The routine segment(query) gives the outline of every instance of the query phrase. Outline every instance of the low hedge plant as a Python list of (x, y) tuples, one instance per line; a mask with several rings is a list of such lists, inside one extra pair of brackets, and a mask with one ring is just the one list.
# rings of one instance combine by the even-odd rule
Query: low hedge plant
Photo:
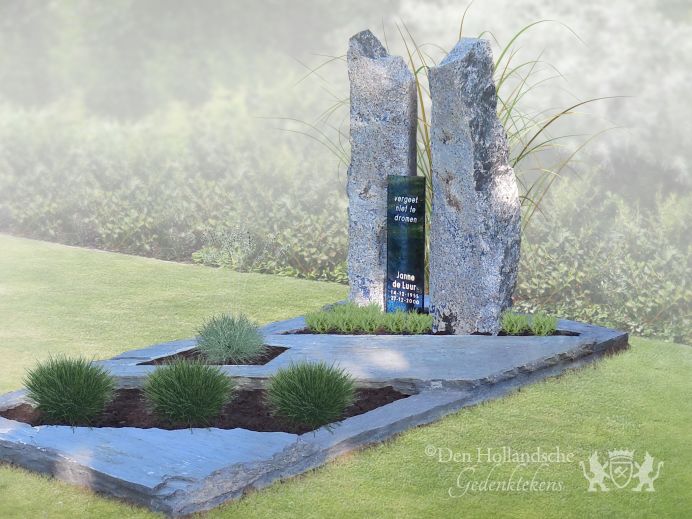
[(185, 424), (191, 427), (209, 426), (212, 420), (219, 415), (224, 405), (230, 401), (233, 395), (234, 386), (231, 380), (223, 374), (218, 367), (204, 364), (198, 361), (176, 360), (169, 364), (159, 367), (149, 375), (145, 383), (144, 392), (148, 402), (157, 418), (176, 424)]
[(534, 335), (543, 336), (551, 335), (555, 333), (557, 328), (557, 318), (542, 312), (540, 312), (533, 315), (530, 321), (530, 330)]
[(267, 389), (267, 403), (273, 414), (293, 424), (307, 426), (314, 428), (330, 424), (341, 419), (345, 411), (355, 400), (355, 380), (343, 370), (323, 362), (293, 364), (286, 368), (279, 369), (269, 382)]
[(59, 424), (67, 424), (72, 426), (92, 424), (113, 398), (115, 384), (113, 379), (105, 369), (83, 358), (60, 357), (50, 357), (45, 362), (41, 362), (34, 368), (29, 370), (24, 380), (24, 384), (28, 391), (28, 397), (35, 402), (37, 408), (45, 420)]
[(307, 329), (313, 333), (362, 334), (423, 334), (430, 333), (432, 329), (432, 316), (423, 313), (399, 311), (387, 313), (382, 311), (378, 305), (373, 304), (362, 306), (351, 303), (334, 305), (328, 309), (308, 314), (305, 318)]
[(199, 331), (198, 348), (204, 357), (210, 361), (217, 363), (237, 364), (253, 360), (262, 355), (264, 351), (264, 340), (257, 324), (243, 315), (234, 316), (225, 314), (221, 314), (208, 320)]
[(508, 335), (519, 335), (529, 331), (529, 321), (527, 315), (516, 313), (510, 310), (504, 311), (501, 316), (501, 329)]

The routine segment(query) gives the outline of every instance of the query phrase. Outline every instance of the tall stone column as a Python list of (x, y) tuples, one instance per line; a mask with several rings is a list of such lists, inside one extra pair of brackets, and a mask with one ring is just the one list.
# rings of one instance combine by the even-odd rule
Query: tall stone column
[(351, 301), (360, 304), (375, 303), (384, 307), (386, 266), (387, 175), (416, 175), (416, 139), (417, 107), (415, 79), (402, 58), (389, 55), (380, 41), (367, 29), (350, 38), (347, 57), (350, 86), (350, 127), (351, 161), (348, 171), (347, 189), (349, 201), (349, 236), (348, 269)]
[(497, 99), (493, 76), (493, 62), (490, 44), (486, 40), (463, 38), (438, 66), (429, 71), (429, 80), (432, 98), (432, 189), (433, 193), (430, 238), (430, 296), (434, 331), (458, 334), (500, 332), (500, 313), (510, 305), (516, 282), (520, 250), (520, 204), (515, 174), (508, 162), (508, 147), (504, 130), (497, 116)]

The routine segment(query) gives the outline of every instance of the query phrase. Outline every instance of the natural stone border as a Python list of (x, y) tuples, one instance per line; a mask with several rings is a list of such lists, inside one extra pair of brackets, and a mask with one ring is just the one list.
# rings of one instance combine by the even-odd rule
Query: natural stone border
[[(346, 452), (384, 440), (404, 430), (436, 420), (463, 407), (496, 398), (525, 385), (593, 361), (608, 353), (627, 348), (627, 334), (604, 328), (561, 320), (558, 328), (579, 333), (579, 337), (393, 336), (336, 336), (280, 335), (284, 332), (305, 327), (302, 318), (269, 324), (262, 329), (269, 344), (284, 345), (290, 349), (263, 366), (226, 366), (222, 369), (245, 385), (259, 387), (278, 367), (299, 359), (347, 360), (345, 368), (356, 374), (361, 385), (389, 385), (413, 395), (346, 420), (329, 432), (324, 428), (300, 435), (286, 433), (212, 429), (179, 430), (35, 426), (0, 418), (0, 461), (5, 461), (177, 516), (209, 509), (280, 479), (302, 473)], [(141, 366), (137, 363), (195, 348), (195, 338), (133, 350), (101, 363), (117, 376), (121, 387), (138, 386), (155, 366)], [(0, 397), (0, 410), (15, 406), (26, 398), (21, 390)], [(356, 362), (371, 362), (358, 373)]]

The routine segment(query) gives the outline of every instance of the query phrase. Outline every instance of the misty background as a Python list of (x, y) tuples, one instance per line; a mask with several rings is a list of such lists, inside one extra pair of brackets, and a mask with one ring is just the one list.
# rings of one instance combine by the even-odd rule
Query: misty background
[[(181, 261), (345, 283), (346, 233), (345, 167), (319, 141), (324, 134), (336, 140), (348, 131), (348, 81), (344, 57), (349, 36), (368, 27), (397, 55), (407, 53), (397, 30), (405, 25), (435, 61), (455, 44), (466, 2), (397, 0), (376, 2), (170, 0), (54, 1), (1, 0), (0, 5), (0, 230), (18, 235)], [(522, 271), (515, 301), (521, 310), (540, 308), (570, 317), (626, 328), (633, 332), (690, 342), (690, 255), (692, 106), (689, 102), (692, 64), (692, 4), (683, 0), (626, 0), (571, 2), (478, 0), (467, 13), (463, 35), (491, 38), (497, 54), (521, 28), (540, 20), (555, 20), (532, 27), (513, 44), (519, 60), (540, 59), (543, 63), (532, 79), (538, 86), (520, 101), (526, 113), (561, 109), (587, 99), (615, 97), (587, 104), (552, 130), (566, 139), (550, 155), (568, 154), (593, 136), (554, 185), (524, 235)], [(337, 104), (327, 121), (319, 117)]]

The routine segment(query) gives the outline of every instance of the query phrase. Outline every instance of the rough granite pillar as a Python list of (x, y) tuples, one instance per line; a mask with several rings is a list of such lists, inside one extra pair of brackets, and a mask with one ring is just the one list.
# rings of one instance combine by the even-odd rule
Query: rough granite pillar
[(386, 241), (387, 175), (416, 175), (416, 139), (417, 107), (415, 79), (402, 58), (389, 55), (380, 41), (367, 29), (350, 38), (347, 57), (350, 86), (350, 128), (351, 160), (348, 172), (347, 190), (349, 201), (349, 236), (348, 271), (350, 290), (349, 299), (358, 304), (375, 303), (384, 307), (386, 266)]
[(508, 147), (505, 133), (496, 113), (497, 98), (493, 77), (493, 62), (490, 44), (486, 40), (463, 38), (437, 67), (430, 69), (429, 78), (432, 100), (432, 189), (433, 193), (430, 238), (430, 275), (429, 280), (433, 331), (458, 334), (479, 333), (497, 334), (500, 329), (500, 313), (511, 305), (511, 299), (516, 283), (520, 249), (520, 204), (515, 174), (508, 162)]

